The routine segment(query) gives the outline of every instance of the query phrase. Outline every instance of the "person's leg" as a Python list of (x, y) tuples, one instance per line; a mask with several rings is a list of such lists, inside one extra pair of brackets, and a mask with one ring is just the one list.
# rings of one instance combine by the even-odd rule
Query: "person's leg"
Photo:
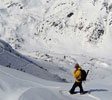
[(75, 82), (72, 87), (70, 91), (69, 91), (72, 95), (74, 93), (75, 89), (78, 85), (77, 82)]
[(82, 82), (80, 82), (78, 86), (79, 86), (80, 90), (80, 93), (83, 93), (84, 91), (82, 86)]

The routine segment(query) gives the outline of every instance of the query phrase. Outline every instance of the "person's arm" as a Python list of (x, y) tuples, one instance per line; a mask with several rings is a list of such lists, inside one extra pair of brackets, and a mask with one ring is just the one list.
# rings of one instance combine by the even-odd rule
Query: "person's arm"
[(74, 71), (73, 74), (74, 72), (74, 76), (78, 81), (81, 77), (81, 72), (79, 71)]
[(76, 70), (74, 70), (73, 73), (74, 78), (76, 78)]

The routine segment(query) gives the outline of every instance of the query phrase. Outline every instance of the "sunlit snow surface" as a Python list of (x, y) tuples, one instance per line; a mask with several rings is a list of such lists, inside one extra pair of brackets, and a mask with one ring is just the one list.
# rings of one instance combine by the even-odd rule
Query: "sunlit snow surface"
[[(50, 0), (0, 0), (0, 40), (0, 58), (0, 100), (112, 100), (112, 53), (111, 54), (112, 48), (111, 42), (112, 34), (111, 36), (112, 30), (112, 0)], [(83, 69), (90, 70), (88, 75), (87, 80), (83, 85), (85, 90), (91, 91), (91, 94), (79, 95), (70, 95), (66, 92), (69, 91), (73, 84), (75, 80), (73, 77), (72, 73), (74, 69), (74, 65), (78, 62)], [(78, 87), (76, 91), (79, 91)]]
[[(85, 90), (90, 90), (91, 92), (90, 94), (80, 95), (81, 94), (71, 95), (68, 93), (63, 91), (69, 91), (72, 85), (72, 83), (64, 83), (49, 81), (38, 78), (30, 75), (23, 72), (18, 71), (13, 69), (5, 68), (7, 67), (0, 66), (0, 100), (32, 100), (30, 99), (37, 100), (69, 100), (67, 99), (72, 100), (76, 99), (79, 100), (107, 100), (107, 96), (108, 98), (108, 100), (111, 100), (112, 98), (112, 91), (111, 93), (112, 86), (111, 81), (112, 83), (112, 75), (108, 73), (110, 72), (108, 71), (104, 72), (104, 70), (102, 73), (105, 73), (102, 75), (106, 75), (106, 77), (102, 79), (98, 76), (97, 78), (92, 80), (90, 79), (83, 84)], [(98, 73), (95, 74), (99, 75), (102, 74), (101, 73), (102, 69), (100, 69)], [(112, 69), (110, 70), (111, 72), (112, 70)], [(91, 76), (91, 73), (90, 74)], [(78, 92), (78, 89), (77, 90)]]
[[(96, 55), (96, 54), (104, 57), (108, 55), (109, 56), (111, 56), (112, 46), (111, 47), (111, 42), (112, 34), (111, 36), (112, 28), (112, 24), (111, 26), (112, 20), (112, 1), (110, 0), (77, 0), (44, 0), (0, 0), (0, 38), (4, 40), (9, 43), (12, 47), (22, 53), (25, 52), (29, 54), (32, 53), (39, 51), (44, 52), (48, 52), (48, 51), (56, 53), (67, 54), (87, 53), (91, 54)], [(98, 50), (100, 52), (97, 54)]]
[[(11, 47), (7, 44), (7, 47), (5, 44), (7, 43), (1, 41), (2, 47), (0, 50), (0, 64), (5, 66), (0, 66), (0, 100), (69, 100), (75, 100), (73, 99), (82, 100), (107, 100), (108, 96), (108, 100), (112, 100), (112, 91), (111, 93), (112, 86), (111, 81), (112, 83), (112, 66), (111, 68), (112, 62), (111, 64), (112, 59), (100, 58), (93, 58), (89, 56), (85, 55), (79, 55), (65, 56), (58, 54), (51, 54), (52, 56), (45, 55), (40, 57), (42, 59), (40, 60), (38, 59), (34, 60), (34, 58), (28, 58), (21, 55), (15, 51), (13, 51)], [(87, 81), (83, 83), (84, 90), (87, 90), (91, 92), (90, 94), (80, 95), (81, 94), (71, 95), (66, 91), (69, 91), (73, 84), (75, 80), (72, 75), (72, 71), (74, 70), (74, 65), (77, 61), (85, 70), (90, 70), (89, 75), (88, 73)], [(11, 62), (11, 68), (9, 68), (5, 67), (6, 65), (7, 67), (8, 62)], [(19, 71), (18, 72), (17, 68), (24, 68), (25, 72), (22, 71), (24, 70)], [(28, 66), (23, 63), (29, 63), (30, 65), (30, 70), (28, 70)], [(44, 67), (42, 69), (38, 68), (39, 66), (34, 65), (36, 64), (36, 63), (42, 67)], [(52, 76), (58, 75), (58, 78)], [(66, 79), (63, 81), (61, 83), (61, 79)], [(78, 87), (75, 91), (79, 91)], [(44, 69), (48, 70), (47, 71), (46, 73)], [(37, 71), (35, 67), (39, 69)], [(8, 48), (10, 47), (10, 51)], [(23, 65), (22, 67), (20, 66)]]

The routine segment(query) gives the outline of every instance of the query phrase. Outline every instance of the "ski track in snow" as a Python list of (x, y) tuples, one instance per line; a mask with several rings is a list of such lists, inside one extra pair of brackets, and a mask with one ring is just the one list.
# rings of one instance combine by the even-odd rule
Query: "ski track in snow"
[[(14, 95), (14, 96), (15, 100), (19, 100), (20, 97), (26, 92), (34, 88), (39, 88), (40, 86), (44, 88), (51, 89), (49, 88), (54, 89), (59, 89), (60, 87), (46, 86), (39, 83), (38, 83), (31, 81), (23, 79), (18, 78), (11, 74), (1, 70), (0, 71), (1, 72), (11, 77), (21, 81), (29, 82), (35, 85), (36, 86), (29, 87), (16, 92), (15, 95), (14, 94), (13, 94), (9, 96), (11, 96)], [(59, 92), (62, 96), (66, 96), (66, 98), (71, 99), (72, 99), (79, 100), (73, 96), (69, 94), (67, 94), (67, 95), (62, 93), (62, 90), (59, 90)], [(89, 97), (90, 97), (95, 100), (100, 100), (100, 99), (90, 94), (85, 95)], [(9, 100), (9, 99), (8, 98), (8, 100)]]
[[(63, 96), (67, 98), (69, 99), (67, 100), (71, 100), (72, 97), (73, 96), (68, 93), (66, 94), (67, 93), (63, 93), (63, 90), (59, 90), (59, 93)], [(78, 100), (76, 98), (73, 99)]]
[[(64, 93), (66, 94), (62, 93), (63, 90), (60, 90), (58, 89), (62, 87), (59, 87), (49, 86), (43, 85), (43, 84), (28, 80), (17, 77), (16, 77), (12, 74), (11, 74), (6, 71), (4, 71), (0, 69), (0, 73), (1, 72), (5, 74), (9, 77), (9, 76), (15, 79), (22, 81), (28, 82), (34, 84), (31, 86), (26, 88), (26, 87), (22, 89), (18, 89), (15, 91), (11, 90), (11, 89), (8, 84), (4, 81), (2, 79), (0, 86), (0, 88), (5, 95), (5, 91), (7, 96), (4, 100), (18, 100), (22, 98), (20, 97), (25, 95), (23, 94), (29, 91), (34, 89), (32, 88), (34, 88), (38, 89), (39, 87), (43, 88), (52, 89), (57, 89), (58, 91), (58, 93), (60, 93), (62, 98), (66, 98), (65, 99), (67, 98), (71, 100), (75, 100), (73, 99), (77, 100), (81, 100), (79, 99), (83, 97), (79, 95), (78, 99), (76, 96), (68, 94)], [(88, 100), (88, 98), (87, 97), (91, 98), (93, 100), (101, 100), (101, 99), (91, 94), (88, 94), (83, 96), (84, 98), (85, 96), (84, 100), (87, 100), (85, 99), (86, 97), (87, 99)], [(6, 52), (8, 53), (10, 52), (2, 48), (0, 50), (0, 54), (4, 54)], [(10, 53), (12, 55), (18, 58), (18, 56), (12, 53)], [(27, 64), (25, 65), (27, 66), (31, 64), (31, 63)], [(7, 93), (10, 91), (11, 91), (11, 93)], [(38, 68), (36, 66), (33, 67)], [(12, 96), (13, 98), (14, 99), (11, 98)], [(26, 60), (25, 58), (24, 60)]]
[[(13, 78), (21, 81), (29, 82), (32, 83), (34, 86), (26, 88), (26, 87), (22, 89), (19, 90), (18, 88), (17, 91), (13, 91), (11, 93), (8, 93), (8, 95), (7, 98), (5, 100), (19, 100), (19, 99), (24, 93), (34, 88), (39, 88), (39, 87), (42, 87), (42, 88), (47, 88), (47, 89), (57, 89), (61, 87), (53, 87), (53, 86), (48, 86), (47, 85), (46, 86), (39, 83), (37, 83), (29, 80), (21, 79), (16, 77), (15, 76), (11, 74), (1, 70), (0, 71), (1, 72)], [(8, 84), (2, 84), (5, 85), (3, 88), (6, 87), (5, 89), (7, 90), (8, 87), (8, 90), (11, 90), (10, 87), (8, 86)], [(13, 99), (12, 99), (12, 96), (13, 96)], [(3, 80), (2, 80), (3, 81)], [(4, 82), (5, 83), (5, 82)], [(2, 87), (1, 87), (2, 88)], [(3, 90), (3, 89), (2, 89)], [(10, 99), (11, 98), (11, 99)]]
[(88, 96), (96, 100), (102, 100), (98, 98), (97, 97), (90, 94), (87, 94)]
[[(80, 99), (76, 98), (77, 97), (76, 95), (78, 94), (74, 94), (72, 95), (67, 92), (66, 90), (59, 90), (59, 92), (61, 95), (66, 96), (66, 98), (68, 98), (68, 99), (75, 99), (75, 100), (80, 100)], [(91, 94), (85, 94), (85, 95), (81, 95), (79, 94), (79, 96), (83, 97), (82, 96), (84, 97), (85, 96), (85, 97), (90, 97), (91, 99), (93, 99), (93, 100), (101, 100), (101, 99), (99, 99), (99, 98)], [(75, 96), (76, 96), (76, 97)]]
[[(0, 72), (1, 72), (11, 77), (21, 81), (29, 82), (35, 85), (36, 86), (29, 87), (25, 89), (18, 91), (17, 92), (13, 94), (13, 93), (8, 96), (11, 96), (15, 94), (14, 98), (16, 99), (14, 100), (19, 100), (20, 97), (26, 92), (33, 88), (37, 88), (41, 86), (41, 87), (48, 88), (48, 89), (51, 88), (57, 89), (61, 87), (46, 86), (39, 83), (34, 82), (29, 80), (21, 79), (17, 77), (16, 77), (13, 75), (2, 70), (0, 70)], [(98, 98), (97, 97), (90, 94), (88, 94), (85, 96), (89, 95), (87, 96), (95, 100), (102, 100)], [(70, 95), (66, 95), (67, 98), (70, 99), (74, 99), (74, 97)], [(62, 92), (61, 93), (59, 89), (59, 93), (64, 96), (65, 96)], [(5, 51), (4, 50), (0, 52), (0, 54), (1, 54)], [(78, 100), (77, 97), (75, 100), (77, 99)], [(9, 99), (8, 98), (8, 100), (9, 100)]]

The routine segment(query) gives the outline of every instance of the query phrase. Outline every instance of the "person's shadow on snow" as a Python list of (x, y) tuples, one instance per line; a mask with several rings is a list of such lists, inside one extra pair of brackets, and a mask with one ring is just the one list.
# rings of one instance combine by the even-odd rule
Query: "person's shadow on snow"
[(109, 91), (107, 89), (90, 89), (89, 92), (102, 92)]

